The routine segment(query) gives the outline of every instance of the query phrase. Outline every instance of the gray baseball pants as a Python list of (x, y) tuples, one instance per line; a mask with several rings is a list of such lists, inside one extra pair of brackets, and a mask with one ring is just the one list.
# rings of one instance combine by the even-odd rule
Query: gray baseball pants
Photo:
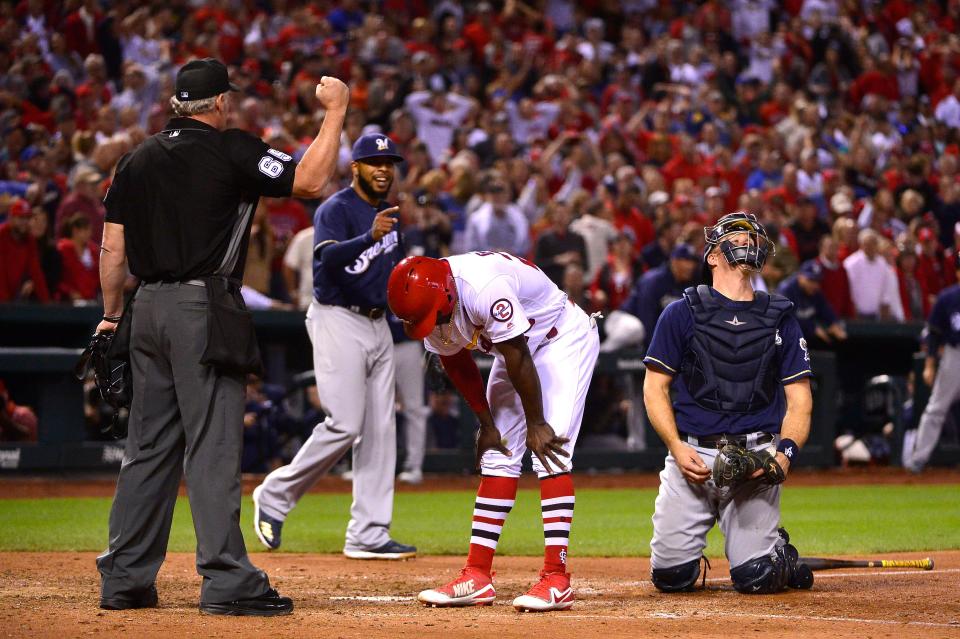
[(939, 440), (947, 414), (953, 403), (960, 399), (960, 347), (947, 345), (943, 349), (931, 394), (920, 420), (912, 452), (908, 454), (907, 464), (911, 469), (920, 470), (927, 464)]
[(241, 496), (240, 472), (245, 389), (243, 377), (221, 375), (198, 362), (206, 345), (207, 292), (204, 287), (180, 283), (143, 284), (132, 305), (131, 357), (133, 392), (125, 450), (109, 521), (109, 548), (97, 558), (102, 598), (132, 598), (152, 585), (165, 556), (180, 479), (184, 474), (197, 539), (196, 566), (202, 580), (200, 603), (216, 603), (260, 596), (269, 589), (268, 577), (249, 561), (239, 524)]
[(392, 337), (385, 319), (372, 320), (342, 307), (325, 305), (313, 302), (308, 309), (306, 319), (307, 330), (313, 346), (313, 358), (318, 394), (327, 418), (317, 425), (291, 462), (267, 475), (260, 489), (259, 506), (269, 517), (284, 520), (305, 492), (353, 446), (353, 499), (346, 534), (345, 551), (374, 550), (390, 540), (396, 461), (395, 376)]

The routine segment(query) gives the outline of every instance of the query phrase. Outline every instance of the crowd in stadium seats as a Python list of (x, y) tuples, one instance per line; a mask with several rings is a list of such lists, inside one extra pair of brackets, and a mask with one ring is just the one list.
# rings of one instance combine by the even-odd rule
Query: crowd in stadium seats
[[(960, 1), (845, 2), (838, 0), (750, 0), (687, 2), (568, 0), (483, 2), (402, 0), (323, 2), (179, 1), (155, 3), (26, 0), (0, 5), (0, 220), (0, 300), (79, 301), (96, 299), (97, 246), (103, 225), (102, 197), (118, 158), (165, 124), (174, 71), (189, 58), (212, 55), (225, 61), (241, 91), (234, 99), (233, 125), (250, 130), (288, 154), (302, 153), (321, 120), (312, 88), (324, 73), (342, 77), (351, 87), (351, 109), (343, 134), (338, 188), (349, 178), (349, 147), (363, 131), (377, 129), (392, 135), (407, 158), (392, 199), (399, 203), (410, 249), (430, 256), (483, 248), (529, 256), (584, 305), (607, 312), (625, 303), (646, 271), (665, 268), (675, 244), (688, 244), (695, 258), (703, 246), (702, 227), (729, 210), (756, 212), (777, 240), (777, 252), (757, 285), (826, 297), (826, 316), (814, 326), (825, 340), (837, 317), (923, 320), (936, 293), (954, 277), (943, 261), (960, 238), (960, 73)], [(254, 221), (245, 285), (270, 307), (303, 306), (308, 299), (309, 241), (292, 239), (309, 226), (315, 202), (264, 199)]]
[[(235, 85), (232, 121), (295, 157), (303, 153), (322, 119), (313, 90), (321, 75), (336, 75), (351, 86), (351, 107), (344, 127), (338, 174), (327, 195), (349, 182), (349, 148), (364, 131), (389, 133), (405, 156), (391, 200), (399, 204), (409, 250), (434, 257), (470, 250), (502, 250), (531, 258), (586, 309), (635, 313), (649, 335), (661, 308), (697, 279), (705, 225), (738, 208), (757, 214), (778, 245), (756, 286), (786, 294), (797, 303), (809, 339), (827, 344), (844, 338), (844, 318), (923, 321), (936, 294), (956, 276), (947, 261), (960, 242), (960, 1), (738, 0), (723, 1), (593, 0), (401, 0), (314, 2), (267, 0), (170, 0), (161, 3), (25, 0), (0, 6), (0, 301), (96, 303), (97, 261), (104, 211), (101, 201), (118, 158), (165, 125), (175, 70), (190, 58), (212, 56), (227, 62)], [(311, 217), (317, 202), (263, 199), (255, 216), (244, 284), (251, 307), (303, 308), (311, 301)]]

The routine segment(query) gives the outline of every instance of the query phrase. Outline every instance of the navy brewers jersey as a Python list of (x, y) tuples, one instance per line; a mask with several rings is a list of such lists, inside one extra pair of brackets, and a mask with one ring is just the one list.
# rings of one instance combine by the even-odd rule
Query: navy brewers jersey
[(798, 275), (794, 274), (782, 282), (776, 291), (794, 303), (794, 314), (804, 335), (809, 338), (814, 336), (817, 326), (827, 328), (837, 322), (836, 315), (822, 292), (818, 291), (813, 295), (808, 295), (801, 287), (797, 279)]
[(374, 241), (370, 230), (377, 212), (391, 206), (382, 201), (377, 208), (363, 200), (353, 189), (348, 187), (334, 194), (318, 208), (314, 218), (314, 296), (319, 303), (330, 305), (372, 307), (386, 308), (386, 287), (390, 272), (403, 256), (398, 225), (378, 241)]
[[(694, 317), (686, 301), (679, 300), (668, 305), (658, 321), (643, 363), (673, 377), (672, 386), (675, 392), (673, 405), (678, 431), (697, 436), (721, 434), (740, 434), (760, 431), (779, 432), (786, 409), (785, 397), (781, 387), (774, 402), (760, 410), (750, 413), (720, 413), (705, 409), (696, 403), (679, 373), (686, 349), (694, 337)], [(782, 384), (795, 382), (812, 375), (806, 341), (795, 318), (790, 313), (785, 318), (774, 339), (773, 347), (779, 349), (780, 377)], [(711, 288), (711, 293), (729, 310), (748, 310), (753, 302), (737, 302), (728, 299)]]
[(928, 354), (935, 355), (937, 350), (941, 345), (960, 346), (960, 284), (945, 289), (938, 295), (930, 314), (925, 331)]
[(628, 312), (639, 318), (644, 326), (645, 336), (645, 341), (649, 343), (658, 319), (661, 314), (670, 303), (682, 298), (685, 285), (677, 284), (668, 262), (648, 271), (639, 278), (627, 300), (623, 303), (620, 310)]

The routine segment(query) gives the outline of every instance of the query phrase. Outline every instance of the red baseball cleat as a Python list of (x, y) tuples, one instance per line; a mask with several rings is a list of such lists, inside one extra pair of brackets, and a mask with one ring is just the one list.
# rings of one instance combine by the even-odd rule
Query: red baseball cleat
[(574, 604), (574, 592), (570, 584), (570, 574), (559, 572), (540, 572), (540, 581), (531, 588), (527, 593), (516, 598), (513, 602), (513, 606), (519, 611), (543, 612), (547, 611), (568, 609)]
[(490, 605), (496, 597), (491, 575), (475, 568), (465, 567), (460, 572), (458, 577), (445, 585), (435, 589), (425, 590), (419, 593), (418, 600), (428, 606), (437, 607), (452, 607), (478, 605)]

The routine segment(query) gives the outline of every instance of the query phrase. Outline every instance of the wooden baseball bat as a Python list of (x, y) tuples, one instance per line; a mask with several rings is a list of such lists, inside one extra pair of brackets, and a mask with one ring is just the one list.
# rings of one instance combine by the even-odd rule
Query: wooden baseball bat
[(813, 557), (801, 557), (797, 563), (804, 563), (814, 571), (847, 568), (916, 568), (926, 570), (931, 570), (935, 567), (933, 559), (929, 558), (915, 560), (895, 559), (857, 560), (849, 560)]

